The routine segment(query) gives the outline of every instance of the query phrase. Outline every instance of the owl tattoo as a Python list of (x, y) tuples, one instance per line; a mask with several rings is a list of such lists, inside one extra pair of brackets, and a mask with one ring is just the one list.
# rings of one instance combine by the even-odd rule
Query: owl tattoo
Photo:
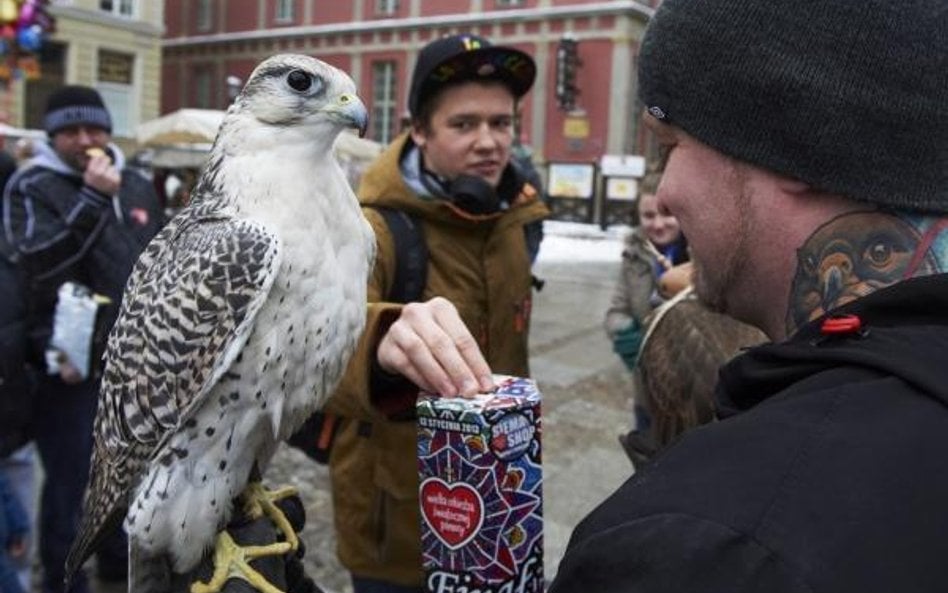
[(912, 224), (897, 216), (876, 211), (867, 211), (842, 215), (821, 226), (797, 252), (797, 269), (792, 285), (787, 319), (788, 333), (833, 309), (910, 276), (933, 273), (938, 267), (931, 254), (920, 253), (922, 235)]

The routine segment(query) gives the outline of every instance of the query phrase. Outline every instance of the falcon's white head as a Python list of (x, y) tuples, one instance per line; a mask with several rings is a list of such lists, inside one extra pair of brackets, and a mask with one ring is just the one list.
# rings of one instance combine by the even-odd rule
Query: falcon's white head
[(313, 57), (295, 54), (281, 54), (270, 57), (258, 65), (228, 111), (216, 141), (226, 153), (257, 151), (278, 144), (300, 141), (322, 144), (328, 149), (340, 131), (347, 127), (358, 128), (363, 134), (367, 125), (367, 110), (356, 94), (355, 84), (346, 73)]
[(261, 122), (272, 125), (304, 125), (326, 119), (342, 127), (357, 127), (363, 132), (367, 123), (366, 109), (357, 96), (354, 82), (347, 74), (317, 59), (308, 56), (292, 54), (281, 54), (267, 59), (256, 68), (236, 101), (237, 109), (249, 112)]
[[(195, 193), (193, 202), (202, 202), (205, 195), (232, 201), (253, 185), (260, 196), (265, 195), (270, 184), (281, 186), (289, 181), (299, 182), (318, 167), (340, 168), (330, 152), (342, 129), (354, 127), (364, 132), (367, 124), (367, 110), (356, 94), (355, 84), (346, 73), (315, 58), (293, 54), (279, 54), (266, 59), (257, 66), (224, 118)], [(341, 170), (332, 172), (344, 178)]]

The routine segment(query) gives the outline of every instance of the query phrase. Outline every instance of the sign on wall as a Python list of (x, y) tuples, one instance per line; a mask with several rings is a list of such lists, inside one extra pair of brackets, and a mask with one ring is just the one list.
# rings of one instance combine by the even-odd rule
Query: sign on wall
[(644, 175), (646, 162), (644, 157), (640, 155), (622, 154), (608, 154), (602, 156), (600, 160), (600, 167), (603, 176), (608, 177), (612, 176), (641, 178)]
[(595, 165), (590, 163), (549, 163), (549, 169), (548, 192), (551, 197), (566, 198), (592, 198), (594, 193)]
[(636, 199), (638, 191), (638, 183), (636, 179), (625, 177), (610, 177), (606, 179), (606, 198), (610, 200), (626, 200), (630, 201)]

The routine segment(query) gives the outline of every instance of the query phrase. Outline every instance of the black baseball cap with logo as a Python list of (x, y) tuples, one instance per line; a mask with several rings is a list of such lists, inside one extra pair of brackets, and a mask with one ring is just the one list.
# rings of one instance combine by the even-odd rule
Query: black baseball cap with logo
[(456, 83), (473, 80), (498, 80), (505, 84), (518, 99), (528, 92), (532, 86), (536, 75), (535, 61), (525, 52), (509, 47), (492, 45), (487, 39), (476, 35), (462, 34), (444, 37), (429, 43), (419, 53), (413, 74), (408, 101), (409, 112), (414, 116), (418, 114), (423, 98), (427, 98), (440, 88)]

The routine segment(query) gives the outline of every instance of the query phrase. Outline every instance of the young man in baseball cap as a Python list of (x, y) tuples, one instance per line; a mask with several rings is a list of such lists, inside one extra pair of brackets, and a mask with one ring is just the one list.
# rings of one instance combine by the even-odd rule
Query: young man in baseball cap
[[(419, 389), (451, 396), (470, 396), (493, 388), (491, 372), (527, 376), (527, 341), (531, 303), (531, 275), (525, 228), (546, 216), (547, 209), (510, 160), (519, 100), (531, 89), (537, 68), (528, 54), (514, 48), (494, 45), (482, 37), (463, 34), (434, 40), (419, 51), (407, 101), (411, 115), (410, 130), (397, 138), (363, 175), (358, 194), (378, 239), (378, 258), (369, 286), (368, 322), (363, 341), (327, 411), (341, 420), (330, 457), (339, 558), (352, 574), (355, 593), (423, 591), (414, 405)], [(427, 246), (420, 289), (415, 295), (393, 294), (399, 274), (394, 232), (379, 209), (409, 217), (417, 235)]]

